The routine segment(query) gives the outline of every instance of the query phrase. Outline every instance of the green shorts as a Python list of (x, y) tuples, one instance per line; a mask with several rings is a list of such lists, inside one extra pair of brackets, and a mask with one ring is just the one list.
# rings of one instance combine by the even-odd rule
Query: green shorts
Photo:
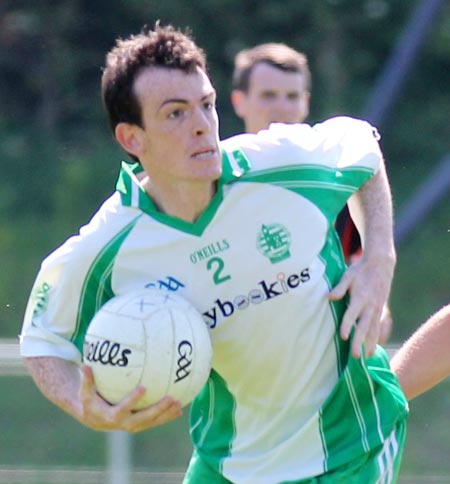
[[(318, 476), (302, 480), (276, 483), (269, 484), (393, 484), (397, 482), (406, 435), (406, 421), (401, 421), (385, 441), (383, 446), (376, 448), (369, 452), (345, 465)], [(184, 480), (182, 484), (233, 484), (228, 480), (220, 475), (201, 460), (198, 455), (194, 453)]]

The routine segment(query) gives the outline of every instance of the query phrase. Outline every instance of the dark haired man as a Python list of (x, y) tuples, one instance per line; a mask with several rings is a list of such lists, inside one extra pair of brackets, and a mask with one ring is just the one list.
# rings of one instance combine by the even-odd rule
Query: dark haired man
[[(158, 26), (153, 30), (119, 41), (107, 57), (102, 83), (103, 99), (116, 140), (139, 163), (122, 165), (117, 189), (85, 227), (44, 260), (31, 295), (21, 336), (21, 350), (36, 384), (49, 399), (90, 428), (138, 431), (175, 419), (181, 413), (180, 404), (169, 397), (137, 413), (132, 410), (144, 390), (140, 387), (118, 405), (108, 405), (96, 392), (91, 372), (81, 362), (83, 338), (93, 314), (110, 298), (155, 283), (188, 299), (198, 308), (210, 330), (214, 353), (211, 378), (191, 406), (191, 434), (195, 450), (184, 483), (225, 483), (256, 484), (326, 482), (393, 482), (398, 471), (405, 433), (406, 401), (389, 369), (385, 353), (377, 345), (380, 312), (388, 294), (395, 262), (390, 195), (380, 151), (370, 124), (350, 118), (331, 119), (312, 128), (306, 125), (277, 125), (263, 134), (238, 136), (219, 143), (214, 89), (206, 72), (204, 54), (188, 36), (172, 28)], [(365, 253), (358, 263), (346, 271), (332, 220), (352, 193), (367, 240)], [(217, 248), (201, 260), (191, 256), (212, 245)]]

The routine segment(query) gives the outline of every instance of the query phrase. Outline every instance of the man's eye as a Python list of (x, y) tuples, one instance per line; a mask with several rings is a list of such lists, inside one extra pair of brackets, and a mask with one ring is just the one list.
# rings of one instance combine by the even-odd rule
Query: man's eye
[(176, 119), (180, 117), (182, 113), (182, 111), (178, 109), (169, 113), (168, 118), (172, 119)]
[(277, 97), (276, 93), (270, 91), (266, 91), (261, 93), (261, 98), (267, 100), (271, 100), (276, 98)]
[(213, 102), (209, 102), (209, 101), (204, 103), (204, 108), (208, 110), (210, 110), (214, 109), (215, 105)]

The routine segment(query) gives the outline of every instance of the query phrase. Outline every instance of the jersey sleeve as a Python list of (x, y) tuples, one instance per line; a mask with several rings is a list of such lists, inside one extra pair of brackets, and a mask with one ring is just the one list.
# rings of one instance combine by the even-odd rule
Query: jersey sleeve
[(317, 124), (312, 128), (323, 138), (324, 148), (326, 152), (329, 148), (337, 150), (336, 154), (332, 159), (337, 168), (345, 169), (354, 167), (369, 170), (374, 173), (378, 171), (382, 159), (382, 155), (379, 144), (380, 136), (376, 128), (371, 125), (366, 121), (354, 118), (341, 116), (330, 119), (322, 123)]
[(120, 197), (117, 191), (103, 206), (86, 226), (81, 228), (79, 234), (70, 238), (43, 261), (30, 295), (25, 314), (20, 339), (21, 354), (25, 357), (53, 356), (80, 363), (85, 332), (93, 316), (100, 306), (113, 295), (111, 282), (114, 258), (127, 232), (128, 215), (116, 215)]
[(303, 124), (286, 125), (278, 123), (272, 124), (268, 130), (261, 131), (257, 134), (238, 135), (223, 142), (222, 146), (225, 152), (230, 154), (229, 158), (237, 159), (237, 153), (246, 158), (250, 169), (241, 177), (245, 181), (251, 181), (271, 183), (293, 191), (307, 198), (320, 208), (330, 222), (334, 223), (338, 214), (352, 194), (359, 190), (380, 168), (382, 161), (381, 151), (378, 142), (379, 137), (374, 128), (368, 122), (348, 117), (336, 117), (314, 126)]
[(48, 356), (59, 357), (77, 363), (81, 363), (81, 355), (79, 350), (72, 341), (72, 337), (76, 329), (78, 308), (78, 304), (86, 271), (84, 266), (88, 266), (87, 258), (75, 260), (74, 255), (78, 241), (74, 236), (43, 261), (30, 295), (26, 310), (20, 338), (21, 355), (25, 357)]

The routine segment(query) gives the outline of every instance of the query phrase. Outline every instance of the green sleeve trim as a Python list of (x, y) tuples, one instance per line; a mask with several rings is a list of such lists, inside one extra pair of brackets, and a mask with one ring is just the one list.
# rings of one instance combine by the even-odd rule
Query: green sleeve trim
[(334, 224), (337, 216), (349, 198), (354, 193), (372, 177), (374, 173), (372, 169), (361, 167), (342, 168), (342, 169), (318, 165), (295, 165), (293, 166), (282, 166), (245, 175), (242, 179), (249, 181), (273, 184), (295, 192), (311, 201), (322, 211), (330, 223)]

